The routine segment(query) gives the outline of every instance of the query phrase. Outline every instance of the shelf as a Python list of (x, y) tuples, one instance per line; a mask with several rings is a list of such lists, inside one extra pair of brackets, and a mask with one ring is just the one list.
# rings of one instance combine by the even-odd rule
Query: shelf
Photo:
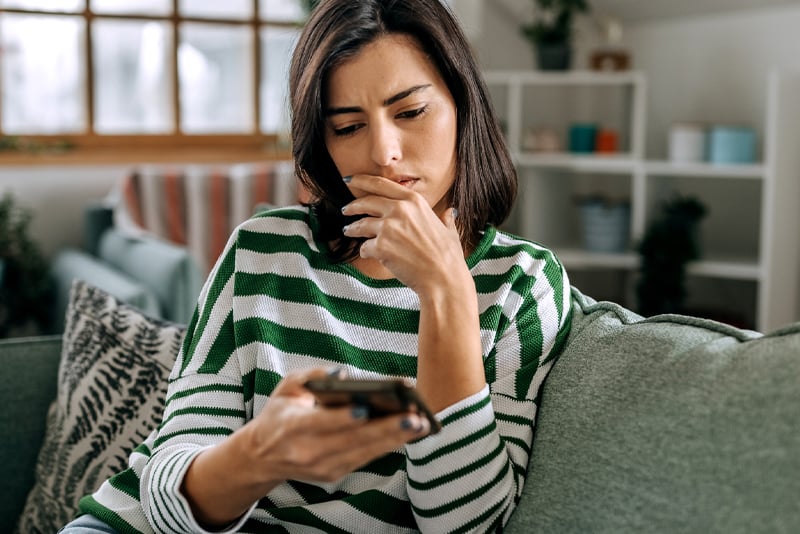
[(645, 172), (650, 175), (721, 178), (763, 179), (767, 171), (764, 164), (727, 164), (695, 163), (679, 163), (657, 160), (649, 160), (644, 163)]
[[(485, 73), (503, 121), (507, 142), (520, 178), (520, 203), (524, 206), (517, 211), (520, 235), (533, 236), (552, 247), (568, 270), (614, 269), (634, 273), (639, 269), (640, 255), (632, 249), (615, 255), (594, 253), (581, 249), (579, 213), (572, 204), (576, 192), (589, 191), (630, 198), (629, 243), (641, 241), (654, 217), (658, 202), (668, 189), (705, 195), (714, 203), (737, 202), (735, 208), (718, 211), (726, 218), (709, 229), (710, 245), (724, 233), (726, 238), (716, 243), (719, 247), (730, 241), (728, 232), (737, 232), (737, 225), (748, 225), (747, 242), (731, 242), (731, 252), (746, 255), (755, 247), (759, 252), (745, 258), (710, 254), (686, 266), (689, 276), (754, 282), (756, 297), (753, 320), (758, 329), (769, 330), (796, 319), (800, 313), (798, 305), (800, 258), (797, 254), (797, 230), (800, 226), (800, 212), (796, 206), (800, 184), (796, 174), (800, 164), (800, 152), (797, 148), (800, 108), (800, 72), (771, 73), (768, 81), (765, 119), (763, 131), (763, 161), (750, 164), (675, 163), (664, 159), (646, 158), (647, 78), (638, 71), (616, 72), (573, 71), (562, 72), (520, 71), (502, 70)], [(570, 124), (591, 121), (620, 132), (620, 153), (607, 154), (547, 153), (524, 151), (528, 129), (549, 124), (563, 137)], [(757, 246), (748, 242), (757, 230)], [(706, 283), (698, 286), (709, 291), (713, 286)], [(758, 218), (757, 229), (750, 222)], [(563, 219), (565, 214), (571, 218), (566, 224)]]
[(592, 154), (552, 153), (522, 153), (512, 154), (517, 164), (523, 167), (560, 169), (583, 172), (608, 173), (629, 173), (634, 171), (639, 163), (631, 155), (626, 153), (602, 155)]
[(487, 84), (503, 84), (516, 83), (537, 85), (625, 85), (644, 82), (643, 73), (637, 71), (607, 72), (584, 70), (574, 70), (559, 72), (526, 71), (510, 70), (498, 70), (484, 72), (484, 78)]
[(687, 268), (687, 273), (694, 276), (701, 276), (728, 279), (758, 281), (761, 277), (761, 268), (758, 262), (754, 260), (726, 259), (720, 259), (716, 260), (704, 260), (690, 263)]
[(604, 268), (632, 270), (638, 268), (639, 260), (638, 254), (633, 252), (617, 253), (606, 253), (592, 252), (577, 248), (562, 248), (554, 247), (557, 256), (567, 269)]
[(242, 150), (222, 147), (217, 149), (197, 148), (132, 149), (124, 151), (95, 149), (77, 150), (61, 153), (0, 153), (0, 167), (13, 166), (51, 166), (55, 167), (72, 166), (137, 165), (145, 163), (160, 164), (211, 164), (256, 163), (267, 161), (277, 161), (292, 160), (291, 152), (287, 150)]
[[(640, 259), (638, 253), (634, 252), (616, 253), (604, 253), (592, 252), (577, 248), (564, 248), (554, 247), (555, 252), (567, 269), (607, 268), (612, 269), (635, 270), (639, 268)], [(712, 259), (690, 262), (687, 267), (687, 273), (693, 276), (710, 277), (735, 280), (758, 281), (761, 277), (761, 267), (757, 261), (753, 260), (737, 258), (712, 258)]]

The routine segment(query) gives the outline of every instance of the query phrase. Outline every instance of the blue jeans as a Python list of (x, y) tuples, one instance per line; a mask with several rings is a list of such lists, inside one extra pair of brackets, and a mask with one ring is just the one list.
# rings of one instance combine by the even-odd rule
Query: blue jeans
[(83, 515), (67, 524), (62, 529), (58, 531), (58, 534), (117, 534), (117, 531), (99, 519), (91, 515)]

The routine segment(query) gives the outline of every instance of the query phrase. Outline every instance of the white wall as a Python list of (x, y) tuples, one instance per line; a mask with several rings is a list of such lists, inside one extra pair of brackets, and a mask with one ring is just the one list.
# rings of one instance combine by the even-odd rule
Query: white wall
[(800, 5), (744, 11), (642, 24), (628, 28), (626, 40), (634, 54), (635, 67), (646, 73), (649, 86), (648, 121), (648, 153), (655, 157), (664, 157), (668, 128), (673, 121), (694, 120), (748, 123), (762, 134), (766, 109), (766, 82), (770, 69), (800, 69)]
[(61, 248), (68, 246), (82, 247), (84, 232), (84, 210), (88, 203), (102, 201), (111, 190), (116, 181), (129, 170), (130, 166), (101, 166), (83, 167), (67, 166), (63, 167), (51, 166), (0, 166), (0, 195), (7, 191), (11, 191), (20, 205), (32, 209), (33, 219), (30, 226), (32, 236), (39, 244), (48, 258)]

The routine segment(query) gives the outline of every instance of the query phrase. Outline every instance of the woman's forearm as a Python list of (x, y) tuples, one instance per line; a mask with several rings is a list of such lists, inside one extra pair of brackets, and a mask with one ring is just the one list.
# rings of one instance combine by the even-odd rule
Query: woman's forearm
[(434, 285), (431, 290), (419, 295), (420, 303), (419, 344), (418, 353), (417, 388), (430, 408), (436, 412), (481, 390), (485, 386), (477, 295), (472, 277), (464, 265), (463, 271), (451, 272), (446, 284)]

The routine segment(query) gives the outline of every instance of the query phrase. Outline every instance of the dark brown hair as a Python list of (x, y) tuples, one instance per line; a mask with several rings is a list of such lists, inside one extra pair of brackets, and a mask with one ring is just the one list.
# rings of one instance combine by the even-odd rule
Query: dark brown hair
[(454, 16), (440, 0), (322, 0), (312, 13), (299, 38), (290, 66), (291, 132), (296, 175), (313, 196), (312, 205), (320, 223), (320, 239), (334, 243), (330, 255), (333, 262), (349, 261), (357, 256), (360, 241), (344, 237), (340, 229), (350, 221), (340, 213), (341, 207), (353, 199), (328, 153), (324, 139), (325, 118), (324, 113), (325, 83), (331, 69), (358, 54), (364, 46), (387, 34), (404, 34), (415, 39), (437, 68), (454, 99), (457, 110), (457, 165), (455, 181), (448, 194), (450, 205), (458, 210), (457, 223), (464, 247), (471, 248), (478, 242), (480, 233), (487, 225), (499, 225), (508, 217), (516, 194), (517, 176), (493, 110), (486, 87), (470, 46)]

